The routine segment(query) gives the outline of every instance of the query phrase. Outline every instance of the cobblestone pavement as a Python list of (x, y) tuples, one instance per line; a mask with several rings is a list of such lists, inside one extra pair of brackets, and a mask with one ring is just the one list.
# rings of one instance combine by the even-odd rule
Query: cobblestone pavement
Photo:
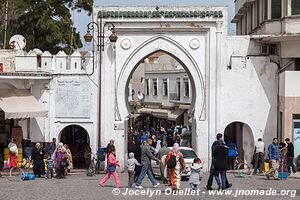
[[(127, 174), (125, 173), (119, 174), (122, 186), (120, 190), (114, 189), (114, 182), (112, 177), (103, 187), (98, 186), (98, 181), (105, 175), (103, 174), (97, 175), (93, 177), (88, 177), (82, 173), (68, 175), (66, 179), (53, 179), (47, 180), (42, 178), (31, 181), (12, 181), (4, 176), (0, 178), (0, 199), (6, 200), (9, 199), (20, 200), (24, 199), (29, 200), (41, 199), (62, 200), (73, 199), (92, 200), (101, 199), (105, 200), (114, 199), (151, 199), (148, 197), (152, 195), (152, 199), (186, 199), (184, 200), (193, 199), (266, 199), (300, 199), (300, 179), (290, 178), (287, 180), (266, 180), (266, 178), (262, 176), (254, 176), (243, 178), (237, 178), (230, 174), (228, 176), (230, 182), (233, 183), (232, 194), (227, 196), (224, 194), (221, 196), (216, 195), (211, 195), (205, 189), (208, 174), (204, 174), (204, 178), (201, 184), (201, 190), (198, 195), (184, 194), (169, 194), (171, 191), (166, 188), (170, 188), (162, 184), (157, 188), (152, 188), (149, 179), (146, 177), (143, 182), (144, 189), (140, 190), (132, 189), (128, 190), (131, 195), (123, 195), (122, 193), (128, 192), (127, 186)], [(250, 190), (259, 190), (260, 193), (270, 194), (273, 190), (277, 190), (277, 194), (275, 196), (269, 195), (260, 196), (256, 195), (252, 196), (251, 195), (247, 196), (243, 195), (235, 197), (236, 192), (242, 192), (241, 189), (249, 190), (244, 193), (251, 192)], [(290, 191), (288, 195), (281, 196), (279, 192), (288, 192), (284, 189), (289, 190), (296, 190), (296, 194)], [(181, 188), (183, 189), (188, 188), (188, 181), (183, 181)], [(179, 191), (188, 193), (190, 191)], [(112, 191), (117, 194), (119, 195), (114, 195)], [(215, 184), (213, 187), (218, 188)]]

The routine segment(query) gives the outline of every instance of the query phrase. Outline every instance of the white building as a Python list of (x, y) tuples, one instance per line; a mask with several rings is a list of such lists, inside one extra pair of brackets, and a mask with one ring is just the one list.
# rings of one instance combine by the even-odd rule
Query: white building
[(283, 141), (288, 136), (295, 145), (295, 156), (300, 155), (300, 91), (299, 87), (300, 83), (299, 79), (300, 73), (300, 25), (300, 0), (262, 0), (264, 1), (236, 0), (236, 14), (233, 20), (237, 25), (237, 35), (250, 35), (251, 41), (260, 47), (260, 55), (266, 55), (272, 62), (277, 63), (276, 75), (276, 79), (279, 79), (278, 91), (276, 93), (278, 100), (278, 108), (277, 113), (278, 129), (274, 129), (274, 133), (278, 136), (279, 140)]
[[(143, 63), (140, 64), (132, 75), (129, 84), (129, 97), (128, 95), (131, 113), (135, 113), (142, 114), (165, 120), (161, 121), (161, 125), (165, 124), (166, 126), (167, 121), (172, 122), (173, 126), (179, 124), (184, 125), (188, 125), (188, 112), (192, 98), (192, 94), (189, 77), (185, 70), (176, 59), (163, 52), (156, 52), (145, 59)], [(139, 97), (138, 95), (143, 95)]]
[[(48, 111), (48, 118), (36, 118), (19, 122), (23, 129), (23, 134), (30, 131), (30, 138), (35, 141), (43, 140), (49, 142), (54, 137), (67, 140), (78, 135), (77, 126), (84, 128), (89, 136), (89, 141), (93, 151), (97, 149), (98, 141), (105, 145), (113, 138), (117, 149), (117, 158), (121, 163), (120, 171), (124, 169), (127, 153), (127, 132), (128, 122), (131, 117), (128, 96), (128, 87), (131, 75), (141, 61), (149, 55), (158, 51), (163, 51), (175, 57), (184, 68), (189, 77), (192, 94), (189, 112), (193, 114), (192, 119), (193, 146), (199, 156), (204, 161), (206, 170), (211, 162), (211, 146), (218, 132), (224, 133), (236, 141), (239, 147), (240, 155), (246, 162), (250, 163), (254, 149), (254, 142), (261, 137), (267, 144), (277, 135), (278, 81), (278, 71), (279, 67), (275, 59), (261, 51), (260, 38), (267, 41), (269, 37), (251, 36), (228, 36), (227, 8), (218, 6), (180, 7), (115, 7), (94, 7), (94, 18), (104, 32), (103, 51), (101, 51), (101, 67), (95, 65), (94, 69), (91, 59), (82, 59), (76, 51), (70, 58), (61, 52), (53, 56), (46, 52), (39, 56), (26, 55), (16, 56), (15, 64), (21, 63), (25, 66), (17, 65), (13, 74), (0, 73), (1, 89), (14, 89), (31, 88), (31, 92), (36, 98)], [(111, 33), (111, 24), (113, 22), (118, 39), (116, 43), (110, 43), (108, 37)], [(294, 94), (289, 89), (279, 92), (283, 94)], [(101, 76), (101, 87), (97, 86), (99, 71)], [(294, 84), (294, 81), (285, 81), (285, 84)], [(78, 125), (71, 128), (65, 128), (71, 125)], [(82, 137), (71, 140), (80, 141)], [(98, 127), (101, 131), (98, 138)], [(291, 74), (285, 74), (286, 79)], [(285, 44), (293, 43), (288, 40)], [(102, 110), (99, 117), (98, 110)], [(83, 67), (80, 63), (86, 63)], [(30, 73), (22, 72), (30, 70)], [(42, 73), (44, 69), (48, 73)], [(102, 120), (98, 123), (98, 117)]]
[[(17, 126), (21, 127), (23, 133), (22, 138), (34, 142), (51, 142), (52, 138), (56, 138), (60, 141), (67, 144), (73, 152), (73, 156), (75, 160), (75, 165), (80, 166), (84, 166), (84, 159), (83, 157), (85, 145), (88, 144), (95, 152), (98, 146), (97, 134), (98, 120), (97, 102), (98, 96), (98, 75), (97, 71), (98, 67), (93, 65), (92, 52), (86, 52), (82, 54), (76, 51), (71, 55), (67, 55), (62, 51), (55, 55), (52, 55), (48, 52), (41, 52), (38, 48), (27, 53), (20, 50), (0, 50), (0, 63), (4, 66), (3, 70), (0, 74), (0, 107), (2, 112), (1, 127), (5, 127), (0, 131), (1, 139), (1, 153), (3, 153), (3, 149), (7, 144), (6, 139), (14, 134), (12, 128)], [(21, 148), (21, 143), (17, 145)]]
[(115, 31), (118, 36), (118, 41), (112, 45), (106, 37), (104, 43), (102, 76), (104, 84), (102, 88), (102, 110), (101, 141), (108, 142), (111, 138), (116, 139), (117, 157), (124, 164), (127, 156), (127, 122), (131, 118), (128, 100), (128, 86), (131, 75), (141, 60), (149, 55), (158, 51), (163, 51), (175, 57), (182, 64), (190, 79), (193, 95), (189, 112), (193, 113), (193, 146), (198, 154), (205, 162), (205, 168), (209, 167), (211, 155), (210, 148), (218, 132), (224, 133), (237, 141), (240, 151), (241, 157), (250, 163), (254, 149), (254, 142), (261, 136), (267, 144), (276, 136), (277, 122), (277, 105), (278, 81), (276, 73), (278, 68), (277, 64), (273, 63), (269, 56), (260, 54), (260, 45), (250, 40), (250, 36), (227, 36), (227, 8), (215, 6), (195, 7), (122, 7), (114, 6), (110, 7), (94, 7), (94, 18), (104, 29), (105, 37), (111, 34), (107, 27), (114, 23)]

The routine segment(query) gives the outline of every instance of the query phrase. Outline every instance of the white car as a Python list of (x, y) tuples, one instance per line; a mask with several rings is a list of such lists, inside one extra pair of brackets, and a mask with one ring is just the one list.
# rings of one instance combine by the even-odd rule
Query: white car
[[(190, 167), (192, 164), (194, 160), (194, 158), (197, 158), (197, 155), (193, 149), (188, 147), (179, 147), (180, 152), (183, 154), (185, 165), (186, 163), (186, 173), (182, 172), (181, 177), (183, 178), (187, 178), (190, 176), (191, 170), (190, 172)], [(160, 167), (159, 163), (153, 160), (152, 159), (151, 163), (154, 175), (157, 177), (159, 177), (161, 176), (160, 171)], [(165, 177), (167, 177), (167, 166), (165, 169)], [(165, 157), (167, 156), (163, 156), (162, 159), (163, 164), (165, 161)], [(172, 147), (167, 147), (171, 150), (172, 150)]]

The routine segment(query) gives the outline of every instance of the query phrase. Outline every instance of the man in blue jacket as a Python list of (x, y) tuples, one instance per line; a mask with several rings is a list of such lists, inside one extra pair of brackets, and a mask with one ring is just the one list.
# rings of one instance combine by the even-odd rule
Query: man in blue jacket
[(271, 167), (270, 171), (266, 174), (267, 178), (269, 179), (271, 176), (275, 178), (273, 179), (278, 179), (278, 166), (279, 154), (278, 139), (276, 138), (274, 138), (272, 144), (269, 145), (268, 150), (268, 155)]

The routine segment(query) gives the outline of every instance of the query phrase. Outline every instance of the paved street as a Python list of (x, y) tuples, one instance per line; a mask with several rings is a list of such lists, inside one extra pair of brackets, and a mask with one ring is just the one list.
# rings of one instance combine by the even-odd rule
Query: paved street
[[(17, 199), (28, 199), (32, 200), (39, 199), (57, 199), (61, 200), (72, 199), (85, 199), (90, 200), (103, 199), (107, 200), (112, 199), (148, 199), (152, 191), (153, 199), (205, 199), (219, 199), (220, 197), (216, 195), (209, 195), (207, 191), (204, 189), (207, 179), (207, 174), (204, 175), (204, 179), (201, 184), (201, 189), (199, 196), (185, 195), (178, 194), (173, 196), (169, 194), (170, 190), (166, 190), (167, 186), (161, 185), (155, 189), (151, 188), (151, 185), (147, 177), (143, 183), (145, 195), (113, 195), (112, 192), (114, 183), (112, 179), (108, 181), (104, 187), (99, 187), (98, 184), (99, 180), (105, 175), (103, 174), (97, 175), (93, 177), (88, 177), (81, 173), (69, 175), (66, 179), (56, 179), (46, 180), (42, 178), (31, 181), (10, 181), (4, 176), (0, 178), (0, 199)], [(290, 195), (286, 196), (276, 195), (278, 196), (239, 196), (235, 198), (238, 199), (300, 199), (300, 179), (292, 178), (288, 180), (274, 181), (276, 180), (266, 180), (265, 177), (259, 176), (255, 176), (244, 178), (235, 178), (232, 174), (228, 174), (229, 180), (233, 183), (232, 194), (228, 196), (222, 196), (222, 199), (232, 199), (237, 189), (245, 189), (249, 190), (253, 189), (267, 192), (271, 188), (280, 192), (285, 189), (297, 190), (297, 195), (293, 198)], [(126, 190), (127, 178), (127, 174), (123, 173), (120, 176), (122, 186), (119, 192), (124, 193)], [(182, 189), (188, 188), (188, 182), (184, 181), (182, 184)], [(142, 192), (141, 190), (130, 189), (130, 193), (135, 193)], [(117, 193), (119, 191), (115, 190), (113, 191)]]

